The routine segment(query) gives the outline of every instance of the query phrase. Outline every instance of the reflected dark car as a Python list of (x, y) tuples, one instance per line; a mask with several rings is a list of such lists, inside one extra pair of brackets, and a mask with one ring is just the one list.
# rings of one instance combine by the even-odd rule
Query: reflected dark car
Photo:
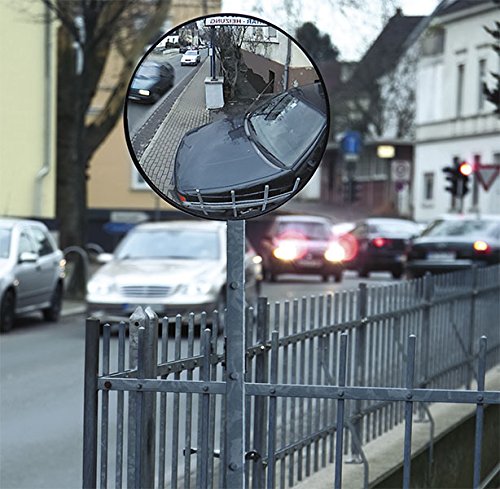
[(281, 204), (302, 187), (315, 170), (322, 156), (327, 134), (326, 100), (321, 83), (294, 88), (274, 96), (244, 115), (228, 117), (189, 131), (182, 140), (176, 155), (174, 177), (177, 195), (182, 205), (187, 209), (210, 216), (215, 214), (219, 217), (250, 217)]
[(458, 215), (460, 216), (445, 216), (432, 222), (422, 234), (412, 242), (408, 252), (406, 267), (407, 275), (411, 278), (423, 276), (427, 272), (440, 273), (469, 268), (473, 265), (484, 266), (500, 263), (500, 216)]
[(144, 62), (137, 71), (132, 81), (128, 95), (128, 99), (133, 101), (147, 103), (154, 103), (173, 86), (175, 77), (174, 72), (174, 68), (168, 63), (162, 64), (154, 62)]
[(336, 282), (341, 282), (343, 269), (342, 260), (344, 256), (343, 250), (337, 241), (333, 239), (331, 232), (332, 221), (319, 216), (295, 215), (277, 216), (261, 243), (260, 252), (263, 262), (264, 278), (269, 281), (275, 281), (280, 274), (320, 275), (326, 282), (333, 276)]
[(371, 271), (389, 271), (395, 279), (400, 278), (404, 272), (405, 253), (411, 239), (421, 232), (418, 224), (409, 220), (390, 218), (371, 218), (356, 222), (354, 229), (339, 239), (346, 251), (346, 268), (357, 271), (360, 277), (368, 277)]

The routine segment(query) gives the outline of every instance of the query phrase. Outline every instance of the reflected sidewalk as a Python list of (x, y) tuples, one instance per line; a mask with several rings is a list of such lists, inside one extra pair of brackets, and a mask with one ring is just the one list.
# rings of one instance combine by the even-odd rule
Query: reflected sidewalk
[(197, 72), (174, 103), (171, 109), (160, 126), (141, 158), (139, 163), (149, 177), (165, 195), (169, 196), (173, 188), (173, 174), (175, 155), (180, 142), (185, 133), (195, 128), (210, 122), (210, 115), (208, 109), (206, 109), (204, 80), (209, 75), (210, 65), (208, 56), (202, 63)]

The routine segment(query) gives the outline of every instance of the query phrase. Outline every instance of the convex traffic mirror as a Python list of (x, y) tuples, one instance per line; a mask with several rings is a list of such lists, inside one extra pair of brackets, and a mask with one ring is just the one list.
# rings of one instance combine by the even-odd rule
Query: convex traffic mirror
[(138, 171), (155, 192), (172, 205), (193, 215), (211, 219), (245, 219), (268, 212), (283, 204), (302, 189), (317, 169), (325, 149), (329, 125), (328, 103), (323, 82), (311, 59), (297, 43), (282, 30), (262, 20), (253, 17), (236, 15), (218, 15), (198, 18), (184, 24), (167, 33), (149, 49), (138, 65), (129, 84), (125, 112), (125, 127), (128, 146)]

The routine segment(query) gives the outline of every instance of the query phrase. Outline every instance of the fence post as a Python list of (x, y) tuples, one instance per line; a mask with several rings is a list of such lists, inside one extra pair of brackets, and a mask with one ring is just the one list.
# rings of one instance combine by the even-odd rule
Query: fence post
[[(129, 395), (127, 480), (127, 487), (137, 487), (137, 478), (140, 474), (139, 488), (154, 487), (155, 439), (155, 428), (156, 394), (135, 392), (131, 391)], [(146, 312), (139, 306), (129, 319), (129, 368), (138, 370), (138, 376), (145, 378), (156, 378), (157, 364), (158, 322), (156, 314), (147, 307)], [(139, 344), (139, 328), (144, 328), (143, 334), (144, 338), (143, 343)]]
[[(254, 418), (253, 441), (253, 449), (257, 456), (254, 460), (252, 471), (252, 487), (256, 489), (264, 487), (265, 483), (265, 473), (262, 459), (266, 449), (267, 419), (267, 398), (264, 396), (256, 396), (254, 402)], [(260, 297), (258, 300), (256, 338), (256, 344), (260, 346), (260, 351), (255, 360), (255, 383), (266, 383), (268, 380), (268, 360), (266, 347), (264, 346), (268, 338), (268, 306), (266, 297)]]
[(471, 302), (469, 328), (468, 355), (468, 369), (466, 387), (469, 391), (474, 376), (474, 359), (475, 337), (474, 339), (475, 331), (476, 303), (478, 292), (477, 288), (478, 282), (478, 269), (476, 265), (472, 265), (471, 292)]
[(83, 458), (83, 478), (82, 485), (83, 489), (90, 489), (96, 487), (97, 467), (97, 456), (98, 394), (97, 382), (99, 359), (99, 348), (100, 320), (93, 318), (86, 319), (85, 342), (84, 394)]
[(245, 364), (245, 221), (227, 220), (227, 309), (225, 325), (226, 339), (226, 385), (225, 406), (226, 420), (225, 465), (226, 482), (227, 486), (236, 489), (245, 489), (245, 425), (246, 421), (245, 404), (245, 384), (244, 380)]
[[(433, 277), (430, 272), (426, 272), (423, 278), (423, 299), (424, 303), (422, 315), (422, 334), (421, 343), (422, 347), (421, 378), (418, 386), (422, 388), (427, 388), (428, 384), (429, 374), (430, 350), (431, 346), (430, 340), (431, 324), (431, 313), (434, 284)], [(423, 422), (425, 419), (425, 409), (418, 403), (418, 413), (417, 422)]]
[[(363, 386), (365, 380), (366, 360), (366, 344), (367, 326), (368, 322), (367, 317), (367, 283), (360, 283), (358, 290), (358, 323), (355, 330), (355, 351), (354, 356), (355, 366), (354, 377), (356, 386)], [(363, 441), (363, 415), (362, 413), (363, 403), (360, 399), (354, 402), (354, 420), (352, 424), (355, 435), (359, 441)], [(362, 457), (359, 448), (355, 443), (351, 443), (351, 458), (347, 463), (362, 463)]]

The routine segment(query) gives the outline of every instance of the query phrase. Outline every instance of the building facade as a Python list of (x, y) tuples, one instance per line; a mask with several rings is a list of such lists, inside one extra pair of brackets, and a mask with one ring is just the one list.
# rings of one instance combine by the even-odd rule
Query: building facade
[(50, 220), (55, 217), (55, 155), (56, 47), (55, 24), (41, 2), (29, 2), (22, 9), (14, 2), (2, 2), (0, 8), (0, 29), (2, 36), (0, 47), (0, 56), (2, 71), (0, 82), (0, 180), (2, 187), (0, 194), (0, 216), (32, 217)]
[[(443, 213), (450, 212), (465, 212), (500, 213), (500, 178), (495, 179), (486, 191), (477, 175), (472, 176), (471, 189), (460, 202), (445, 191), (447, 184), (443, 167), (453, 166), (454, 159), (472, 163), (476, 160), (485, 165), (500, 165), (500, 118), (494, 114), (494, 105), (487, 101), (482, 88), (483, 82), (493, 84), (491, 72), (498, 73), (500, 69), (499, 56), (492, 47), (493, 39), (483, 27), (493, 28), (500, 19), (499, 5), (493, 1), (479, 0), (473, 2), (458, 0), (453, 2), (443, 1), (438, 8), (423, 40), (422, 51), (417, 69), (416, 108), (416, 131), (414, 185), (414, 218), (420, 221), (428, 221)], [(494, 167), (484, 172), (483, 180), (488, 181), (496, 172)]]

